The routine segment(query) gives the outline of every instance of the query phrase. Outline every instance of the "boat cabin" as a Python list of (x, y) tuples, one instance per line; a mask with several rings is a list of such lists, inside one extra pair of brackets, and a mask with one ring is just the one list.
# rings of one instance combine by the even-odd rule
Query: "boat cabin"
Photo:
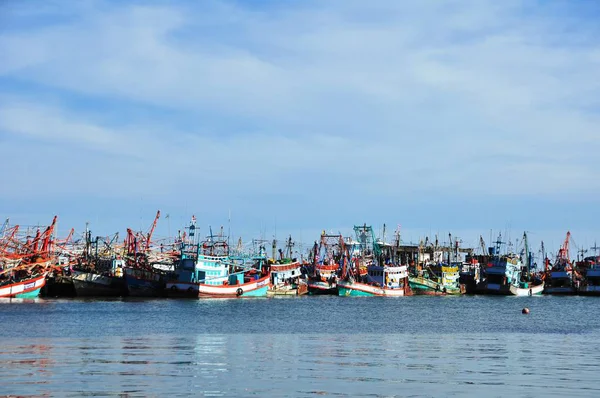
[(278, 263), (271, 264), (271, 283), (274, 285), (280, 285), (284, 284), (289, 281), (297, 279), (301, 276), (301, 264), (295, 259), (290, 260), (278, 262)]
[(405, 281), (408, 275), (406, 266), (379, 266), (373, 265), (368, 267), (367, 275), (366, 275), (368, 282), (384, 287), (393, 289), (396, 288), (404, 288)]

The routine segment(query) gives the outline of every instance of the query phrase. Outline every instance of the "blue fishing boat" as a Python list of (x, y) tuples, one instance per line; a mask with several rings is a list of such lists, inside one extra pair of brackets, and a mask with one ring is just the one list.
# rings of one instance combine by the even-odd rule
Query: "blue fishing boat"
[(166, 283), (168, 273), (173, 270), (171, 266), (167, 266), (164, 268), (157, 268), (160, 266), (154, 263), (151, 269), (147, 270), (139, 267), (125, 267), (123, 271), (128, 292), (130, 296), (139, 297), (157, 297), (165, 295)]
[[(594, 256), (589, 256), (580, 261), (576, 264), (578, 269), (582, 274), (582, 282), (578, 291), (579, 295), (600, 296), (600, 257), (597, 252)], [(599, 246), (595, 245), (592, 249), (597, 250)]]
[(485, 270), (485, 274), (486, 278), (483, 284), (483, 293), (487, 294), (508, 295), (524, 296), (541, 295), (544, 289), (544, 282), (540, 279), (534, 278), (530, 271), (531, 261), (531, 254), (527, 242), (527, 236), (525, 232), (523, 240), (525, 244), (524, 256), (526, 259), (525, 265), (521, 260), (521, 256), (513, 253), (508, 253), (504, 255), (500, 255), (501, 243), (501, 235), (499, 236), (494, 249), (489, 251), (493, 256), (491, 262)]
[(181, 255), (166, 285), (168, 297), (191, 297), (195, 298), (204, 297), (222, 298), (235, 297), (266, 297), (270, 282), (266, 256), (246, 256), (240, 255), (230, 256), (228, 243), (222, 232), (216, 236), (211, 235), (204, 241), (200, 243), (194, 243), (195, 229), (195, 220), (190, 226), (190, 241), (181, 244)]

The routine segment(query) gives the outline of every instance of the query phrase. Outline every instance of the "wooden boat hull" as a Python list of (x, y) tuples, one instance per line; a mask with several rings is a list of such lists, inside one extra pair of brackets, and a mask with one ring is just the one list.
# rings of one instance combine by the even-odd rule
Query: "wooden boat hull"
[(166, 284), (163, 279), (161, 274), (150, 271), (133, 269), (134, 268), (124, 268), (125, 281), (129, 295), (135, 297), (160, 297), (165, 295)]
[(579, 295), (590, 296), (600, 296), (600, 286), (588, 285), (580, 287), (579, 291)]
[(308, 289), (306, 284), (302, 283), (297, 286), (298, 287), (292, 288), (282, 288), (274, 287), (270, 288), (267, 292), (267, 297), (284, 296), (298, 296), (308, 294)]
[(502, 284), (495, 284), (483, 282), (478, 289), (478, 293), (484, 294), (495, 295), (511, 295), (510, 289), (508, 285)]
[(338, 295), (338, 288), (336, 283), (329, 284), (328, 282), (318, 281), (311, 281), (309, 280), (307, 284), (308, 286), (308, 293), (311, 295)]
[(576, 295), (578, 292), (576, 288), (574, 287), (545, 287), (544, 291), (543, 292), (544, 294), (555, 295)]
[(44, 287), (46, 280), (46, 272), (41, 275), (17, 282), (5, 285), (0, 287), (0, 298), (35, 298), (39, 296), (40, 290)]
[(458, 295), (462, 294), (461, 288), (455, 288), (447, 286), (443, 286), (434, 281), (425, 278), (419, 277), (409, 277), (409, 284), (411, 289), (415, 295)]
[(77, 297), (118, 297), (127, 295), (127, 289), (124, 278), (118, 277), (107, 276), (91, 273), (78, 271), (74, 271), (74, 274), (72, 278)]
[(41, 297), (75, 297), (76, 293), (71, 276), (59, 275), (57, 276), (49, 276), (47, 277), (45, 286), (41, 289)]
[(406, 292), (404, 288), (392, 289), (379, 287), (358, 282), (338, 281), (337, 285), (338, 289), (338, 295), (348, 297), (371, 297), (375, 296), (388, 297), (401, 297), (409, 295), (411, 294)]
[(173, 281), (167, 283), (167, 293), (169, 297), (221, 298), (266, 297), (270, 285), (269, 280), (271, 276), (268, 275), (262, 278), (242, 284), (236, 285), (212, 285), (197, 283), (177, 282)]
[(540, 285), (530, 286), (527, 288), (519, 288), (512, 285), (511, 284), (509, 289), (511, 294), (511, 295), (518, 296), (526, 296), (541, 295), (544, 289), (544, 285), (543, 283)]
[(459, 280), (459, 284), (465, 295), (466, 294), (476, 294), (478, 291), (478, 282), (476, 279), (475, 274), (471, 273), (464, 273), (460, 275)]

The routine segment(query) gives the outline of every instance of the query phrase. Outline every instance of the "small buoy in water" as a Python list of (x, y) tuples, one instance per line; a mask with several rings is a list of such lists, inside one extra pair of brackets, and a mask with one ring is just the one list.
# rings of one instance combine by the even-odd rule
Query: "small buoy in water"
[(530, 312), (529, 308), (526, 307), (522, 309), (522, 314), (529, 314)]

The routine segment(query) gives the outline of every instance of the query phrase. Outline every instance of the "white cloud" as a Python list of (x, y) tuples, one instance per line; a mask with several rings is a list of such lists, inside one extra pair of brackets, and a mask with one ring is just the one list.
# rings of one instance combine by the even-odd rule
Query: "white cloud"
[[(333, 1), (250, 9), (224, 2), (207, 2), (173, 6), (124, 6), (108, 2), (89, 2), (51, 25), (19, 30), (15, 28), (0, 34), (0, 52), (7, 61), (0, 63), (0, 85), (6, 84), (6, 95), (0, 101), (0, 132), (10, 134), (10, 140), (34, 139), (64, 155), (78, 149), (88, 153), (91, 165), (102, 169), (109, 158), (108, 174), (96, 177), (113, 185), (117, 194), (156, 193), (153, 181), (160, 180), (161, 192), (173, 191), (188, 181), (200, 181), (225, 195), (241, 191), (259, 195), (274, 193), (289, 185), (309, 202), (311, 189), (324, 190), (343, 181), (367, 197), (387, 196), (401, 201), (404, 196), (448, 192), (453, 194), (514, 197), (543, 195), (558, 198), (579, 193), (600, 194), (595, 155), (600, 149), (597, 138), (600, 53), (594, 21), (575, 20), (557, 6), (541, 10), (518, 1), (396, 2)], [(79, 97), (99, 102), (126, 121), (136, 106), (174, 113), (175, 120), (150, 117), (120, 124), (89, 104), (74, 104)], [(125, 170), (145, 183), (132, 185), (126, 178), (114, 178)], [(3, 145), (14, 158), (24, 151), (22, 144)], [(9, 178), (18, 187), (31, 170)], [(208, 203), (201, 186), (193, 184), (193, 193)], [(31, 10), (21, 9), (13, 18), (25, 18)], [(20, 92), (18, 84), (30, 87)], [(363, 203), (350, 195), (352, 203)], [(36, 88), (46, 93), (37, 97)]]

